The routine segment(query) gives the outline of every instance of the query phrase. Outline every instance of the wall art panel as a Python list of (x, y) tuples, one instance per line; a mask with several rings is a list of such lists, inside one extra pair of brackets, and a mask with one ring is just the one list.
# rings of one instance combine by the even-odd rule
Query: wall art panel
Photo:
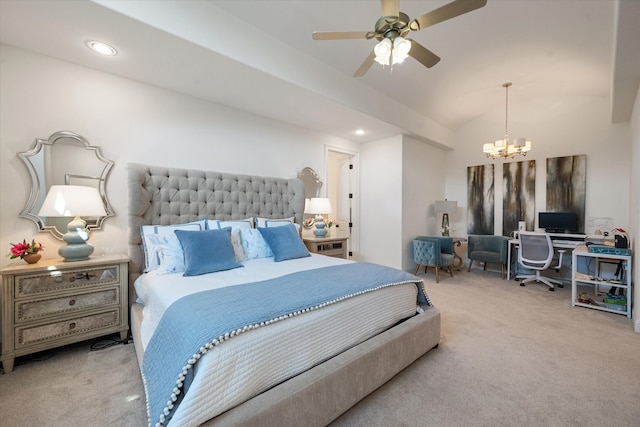
[(494, 177), (494, 164), (489, 165), (472, 166), (467, 168), (467, 179), (468, 197), (467, 204), (468, 208), (467, 223), (467, 230), (468, 234), (494, 235), (494, 202), (495, 198)]
[(503, 169), (503, 235), (510, 236), (513, 231), (518, 230), (518, 225), (519, 221), (526, 221), (526, 230), (534, 230), (535, 224), (535, 160), (505, 163)]
[(571, 156), (551, 158), (547, 158), (546, 201), (546, 211), (551, 212), (575, 212), (577, 215), (578, 227), (578, 232), (584, 232), (585, 218), (586, 174), (586, 155)]

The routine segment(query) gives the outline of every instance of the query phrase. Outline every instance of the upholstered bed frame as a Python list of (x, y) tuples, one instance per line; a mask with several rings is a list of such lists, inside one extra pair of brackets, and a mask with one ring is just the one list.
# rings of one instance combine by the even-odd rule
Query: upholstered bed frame
[[(429, 307), (423, 312), (366, 341), (210, 420), (204, 425), (219, 426), (233, 425), (260, 426), (321, 426), (329, 423), (425, 353), (438, 345), (440, 334), (440, 313), (436, 307)], [(151, 166), (129, 163), (128, 168), (129, 211), (130, 301), (135, 302), (134, 280), (142, 273), (143, 255), (139, 229), (141, 225), (152, 224), (162, 225), (184, 223), (204, 218), (229, 220), (251, 217), (283, 218), (292, 217), (301, 224), (304, 206), (304, 186), (299, 179), (284, 179)], [(142, 319), (142, 305), (133, 302), (131, 309), (131, 326), (139, 364), (143, 364), (140, 334), (140, 323)]]

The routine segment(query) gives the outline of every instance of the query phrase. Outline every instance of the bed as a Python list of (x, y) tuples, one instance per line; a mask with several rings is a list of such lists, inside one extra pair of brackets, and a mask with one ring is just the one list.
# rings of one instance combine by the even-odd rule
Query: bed
[[(420, 281), (407, 273), (385, 267), (310, 254), (275, 261), (282, 254), (298, 250), (293, 224), (301, 224), (304, 206), (304, 186), (298, 179), (273, 178), (132, 164), (128, 166), (131, 325), (136, 352), (144, 380), (150, 425), (242, 425), (261, 426), (326, 425), (440, 342), (440, 313), (430, 302)], [(192, 237), (196, 243), (204, 235), (231, 240), (236, 261), (246, 249), (240, 266), (184, 277), (183, 271), (200, 264), (187, 251)], [(177, 226), (176, 234), (184, 245), (186, 268), (162, 271), (170, 262), (149, 270), (151, 230), (170, 230)], [(165, 404), (161, 398), (175, 367), (157, 366), (174, 360), (183, 370)], [(194, 307), (228, 306), (239, 293), (253, 296), (236, 305), (231, 314)], [(177, 342), (190, 340), (197, 342), (206, 341), (185, 361)], [(275, 251), (265, 255), (265, 245), (245, 246), (260, 234)], [(223, 329), (201, 332), (196, 323)], [(274, 307), (289, 297), (301, 300)], [(245, 327), (222, 325), (229, 320)], [(245, 229), (247, 220), (253, 224), (252, 230)], [(263, 316), (262, 321), (242, 316)], [(199, 313), (192, 320), (190, 311)]]

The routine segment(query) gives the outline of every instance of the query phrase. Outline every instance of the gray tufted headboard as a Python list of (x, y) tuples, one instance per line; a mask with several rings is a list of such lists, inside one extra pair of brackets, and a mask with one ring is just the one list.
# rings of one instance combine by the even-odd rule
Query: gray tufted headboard
[(127, 164), (128, 174), (129, 208), (128, 212), (130, 271), (130, 285), (139, 276), (143, 268), (143, 252), (140, 231), (142, 225), (164, 225), (184, 223), (206, 218), (227, 220), (251, 217), (280, 218), (295, 217), (295, 223), (302, 224), (305, 200), (303, 183), (298, 179), (273, 178), (225, 173), (152, 166), (131, 163)]

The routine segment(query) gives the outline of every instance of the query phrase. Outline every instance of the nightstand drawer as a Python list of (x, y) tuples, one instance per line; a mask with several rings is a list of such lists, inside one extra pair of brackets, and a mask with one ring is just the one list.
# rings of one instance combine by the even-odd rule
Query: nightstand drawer
[(15, 346), (16, 350), (26, 346), (49, 341), (53, 341), (70, 336), (86, 333), (96, 330), (115, 326), (120, 323), (120, 312), (118, 307), (99, 313), (75, 317), (46, 324), (21, 327), (16, 327), (15, 332)]
[(53, 270), (44, 274), (22, 275), (16, 275), (15, 282), (15, 299), (32, 295), (81, 287), (102, 284), (118, 284), (120, 280), (119, 275), (119, 269), (117, 265), (110, 265), (94, 268), (78, 269), (67, 271)]
[(43, 299), (15, 302), (15, 322), (17, 323), (35, 319), (45, 318), (53, 315), (68, 314), (86, 309), (119, 304), (119, 287), (112, 287), (112, 288), (83, 293)]

